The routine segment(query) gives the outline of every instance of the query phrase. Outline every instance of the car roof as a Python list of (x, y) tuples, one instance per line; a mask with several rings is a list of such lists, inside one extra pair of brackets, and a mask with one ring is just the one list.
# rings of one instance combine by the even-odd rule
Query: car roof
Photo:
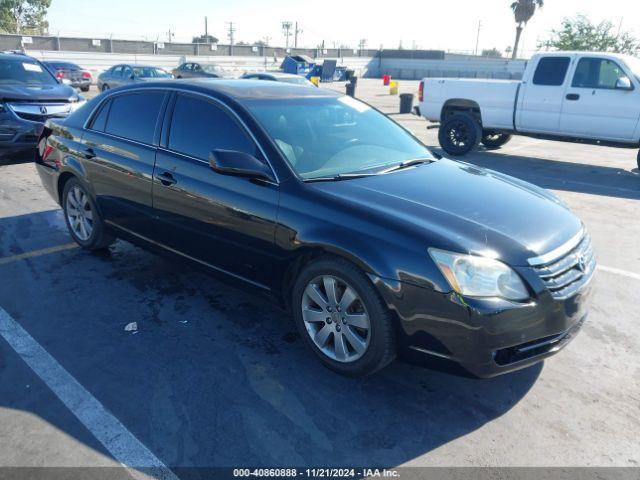
[(146, 82), (142, 84), (134, 84), (114, 89), (113, 92), (144, 88), (177, 89), (215, 95), (229, 98), (240, 103), (253, 100), (283, 100), (301, 98), (336, 98), (343, 95), (338, 92), (327, 89), (321, 89), (314, 86), (308, 87), (280, 82), (266, 82), (262, 80), (244, 79), (219, 79), (197, 78), (193, 79), (170, 80)]
[(13, 60), (11, 59), (20, 60), (18, 59), (27, 60), (31, 60), (35, 62), (39, 61), (37, 59), (26, 54), (20, 53), (19, 52), (15, 53), (10, 52), (4, 53), (6, 52), (0, 52), (0, 59), (5, 60)]
[(260, 71), (258, 72), (247, 72), (246, 75), (259, 75), (268, 76), (276, 79), (281, 78), (304, 78), (303, 76), (292, 74), (276, 71)]

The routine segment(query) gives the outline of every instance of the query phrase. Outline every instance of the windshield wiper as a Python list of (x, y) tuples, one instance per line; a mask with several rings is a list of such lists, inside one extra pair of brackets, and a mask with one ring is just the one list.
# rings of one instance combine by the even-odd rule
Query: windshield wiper
[(434, 160), (430, 158), (419, 158), (410, 160), (401, 163), (392, 167), (386, 169), (379, 172), (380, 174), (384, 174), (396, 171), (414, 166), (425, 163), (432, 163)]
[(333, 176), (321, 177), (311, 178), (303, 180), (305, 183), (320, 182), (341, 181), (372, 176), (376, 176), (380, 173), (348, 173), (346, 174), (340, 174)]

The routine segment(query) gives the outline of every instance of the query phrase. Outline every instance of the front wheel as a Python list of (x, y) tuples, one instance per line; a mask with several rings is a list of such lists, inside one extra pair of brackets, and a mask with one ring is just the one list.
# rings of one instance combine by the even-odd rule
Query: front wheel
[(498, 149), (508, 143), (511, 139), (513, 135), (485, 130), (484, 129), (481, 143), (488, 149)]
[(81, 91), (84, 92), (88, 92), (90, 89), (90, 87), (88, 86), (84, 87), (81, 87)]
[(108, 91), (110, 87), (106, 84), (103, 84), (101, 90), (103, 92)]
[(464, 155), (476, 149), (482, 137), (482, 130), (478, 122), (472, 115), (465, 113), (458, 113), (450, 116), (444, 120), (439, 129), (439, 142), (441, 146), (448, 154), (456, 156), (460, 155)]
[(637, 158), (637, 163), (638, 169), (640, 172), (640, 152), (639, 150)]
[(83, 248), (92, 251), (106, 248), (114, 242), (115, 238), (106, 232), (104, 224), (95, 204), (83, 185), (74, 177), (66, 182), (63, 192), (62, 199), (62, 204), (65, 220), (69, 231), (74, 240)]
[(294, 319), (301, 335), (325, 366), (343, 375), (358, 377), (370, 375), (388, 365), (395, 358), (395, 334), (390, 312), (367, 277), (356, 267), (345, 260), (334, 258), (325, 258), (312, 263), (302, 270), (294, 284), (292, 304)]

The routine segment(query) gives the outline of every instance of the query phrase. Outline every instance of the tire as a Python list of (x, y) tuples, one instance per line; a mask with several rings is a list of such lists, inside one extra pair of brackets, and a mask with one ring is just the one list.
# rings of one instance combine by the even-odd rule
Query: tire
[[(75, 178), (71, 178), (65, 184), (62, 196), (62, 206), (67, 227), (74, 241), (83, 248), (90, 251), (100, 250), (106, 248), (115, 241), (115, 237), (106, 232), (106, 228), (95, 203), (82, 184)], [(77, 216), (81, 213), (81, 217)]]
[(504, 133), (500, 133), (486, 130), (483, 130), (481, 142), (487, 149), (498, 149), (505, 145), (512, 139), (512, 135)]
[(108, 91), (110, 87), (106, 84), (103, 84), (101, 90), (103, 92)]
[(639, 150), (637, 158), (637, 163), (638, 169), (640, 172), (640, 152)]
[[(396, 352), (395, 330), (391, 314), (375, 289), (363, 272), (349, 262), (338, 258), (326, 257), (317, 260), (304, 267), (295, 281), (292, 296), (292, 309), (296, 325), (301, 336), (326, 367), (338, 373), (352, 377), (364, 377), (372, 374), (388, 365), (395, 358)], [(333, 300), (340, 299), (332, 302), (332, 296), (328, 295), (327, 282), (335, 284)], [(315, 303), (314, 298), (319, 298), (319, 302)]]
[(478, 122), (472, 115), (465, 113), (457, 113), (446, 118), (439, 128), (439, 142), (441, 146), (448, 154), (456, 156), (466, 154), (477, 148), (482, 137), (482, 131)]
[(80, 91), (81, 90), (83, 92), (88, 92), (90, 89), (90, 87), (81, 87)]

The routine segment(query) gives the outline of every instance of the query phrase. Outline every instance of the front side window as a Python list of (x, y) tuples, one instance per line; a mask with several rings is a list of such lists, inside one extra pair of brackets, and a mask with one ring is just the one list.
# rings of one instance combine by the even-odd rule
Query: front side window
[(117, 77), (118, 77), (122, 76), (123, 66), (117, 66), (113, 68), (111, 72), (112, 76)]
[(15, 58), (0, 60), (0, 84), (11, 85), (53, 85), (58, 83), (54, 76), (45, 68), (40, 64), (24, 56), (16, 55)]
[(152, 144), (156, 125), (158, 117), (164, 98), (165, 93), (154, 91), (126, 94), (115, 97), (111, 102), (111, 106), (106, 125), (105, 132), (114, 135), (139, 142), (148, 144)]
[(572, 87), (577, 88), (602, 89), (615, 89), (617, 81), (622, 78), (627, 76), (623, 69), (615, 62), (607, 59), (593, 58), (582, 58), (579, 62), (572, 83)]
[(306, 97), (287, 99), (254, 100), (248, 103), (248, 108), (274, 141), (288, 162), (301, 178), (310, 179), (344, 174), (380, 171), (410, 160), (433, 158), (428, 149), (404, 129), (381, 113), (365, 104), (347, 96), (337, 97)]
[(133, 67), (133, 74), (138, 78), (166, 78), (171, 77), (169, 73), (161, 69), (153, 67)]
[(179, 95), (176, 101), (172, 117), (169, 136), (169, 148), (174, 151), (207, 161), (211, 152), (218, 149), (244, 152), (252, 155), (257, 156), (257, 146), (236, 121), (218, 105), (206, 100), (187, 95)]
[(534, 74), (533, 83), (534, 85), (545, 86), (562, 86), (564, 83), (570, 62), (570, 57), (545, 57), (540, 59)]

